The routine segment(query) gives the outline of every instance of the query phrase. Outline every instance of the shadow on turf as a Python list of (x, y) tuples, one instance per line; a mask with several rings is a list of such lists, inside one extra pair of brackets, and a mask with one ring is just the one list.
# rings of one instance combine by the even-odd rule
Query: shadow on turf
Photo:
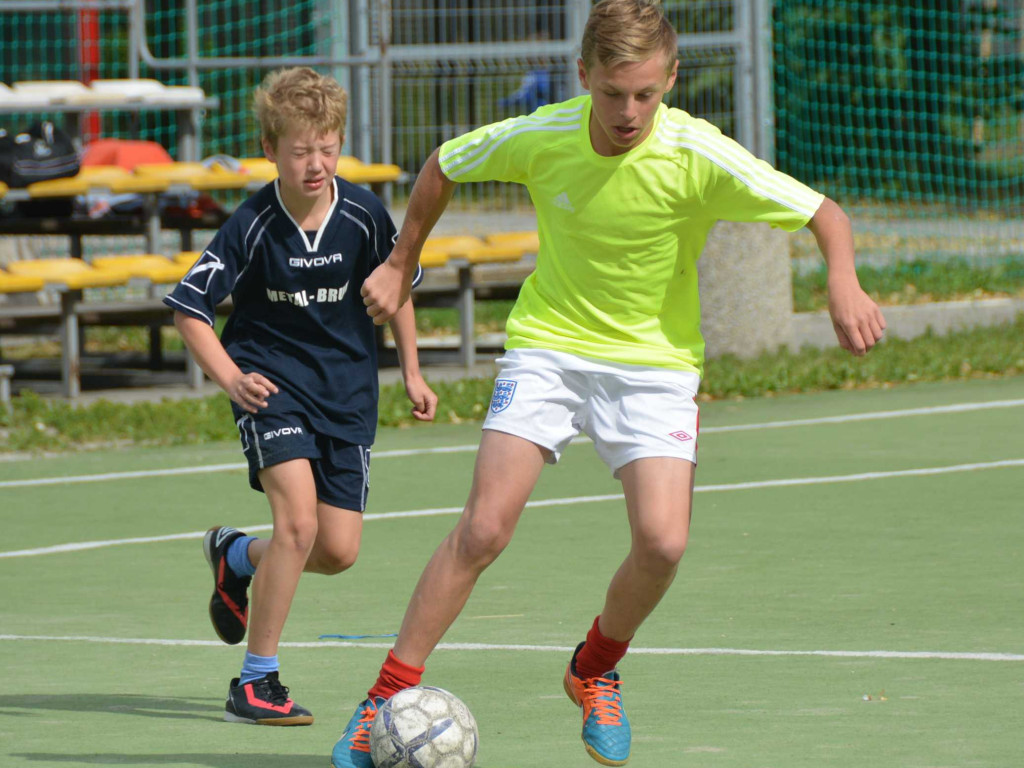
[(14, 753), (10, 756), (38, 762), (69, 763), (77, 765), (188, 765), (209, 766), (213, 768), (296, 768), (322, 768), (329, 759), (326, 755), (239, 754), (189, 753), (144, 755), (140, 754), (114, 753), (81, 754), (31, 753)]
[(100, 712), (162, 718), (221, 721), (223, 717), (223, 700), (173, 697), (158, 697), (127, 694), (23, 694), (3, 697), (0, 701), (0, 716), (24, 716), (32, 709), (93, 713)]

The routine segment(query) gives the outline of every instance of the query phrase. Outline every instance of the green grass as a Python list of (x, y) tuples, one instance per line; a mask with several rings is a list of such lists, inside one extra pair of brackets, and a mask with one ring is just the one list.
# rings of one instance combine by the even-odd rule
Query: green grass
[[(939, 337), (928, 335), (909, 341), (894, 338), (886, 340), (863, 358), (854, 358), (841, 349), (782, 351), (748, 359), (725, 356), (708, 361), (701, 390), (702, 400), (854, 388), (875, 388), (924, 381), (964, 380), (982, 377), (1010, 377), (1024, 374), (1024, 314), (1015, 323), (1004, 326), (980, 328)], [(0, 451), (50, 451), (121, 441), (154, 444), (198, 444), (236, 438), (226, 394), (197, 400), (128, 404), (102, 401), (81, 407), (27, 392), (13, 399), (13, 409), (0, 412)], [(439, 396), (438, 423), (453, 423), (483, 420), (493, 387), (492, 378), (429, 382)], [(408, 426), (414, 423), (402, 384), (381, 387), (378, 422), (383, 426)]]
[[(634, 727), (633, 768), (797, 768), (928, 767), (984, 768), (1015, 765), (1019, 757), (1018, 714), (1024, 705), (1020, 676), (1024, 619), (1015, 602), (1024, 534), (1019, 524), (1021, 467), (882, 479), (726, 490), (714, 486), (935, 467), (1024, 458), (1018, 407), (725, 433), (714, 428), (816, 417), (1024, 398), (1024, 377), (704, 403), (693, 533), (675, 584), (637, 636), (623, 665), (625, 703)], [(188, 538), (105, 546), (76, 552), (0, 557), (0, 577), (5, 585), (0, 656), (6, 674), (0, 710), (0, 763), (11, 768), (57, 768), (68, 765), (205, 768), (324, 768), (335, 738), (383, 660), (387, 638), (349, 646), (317, 640), (321, 633), (393, 633), (422, 565), (456, 519), (451, 514), (387, 518), (389, 512), (459, 507), (469, 487), (473, 451), (386, 456), (386, 451), (476, 444), (478, 424), (381, 430), (361, 557), (353, 570), (334, 578), (304, 576), (292, 607), (281, 648), (282, 678), (318, 718), (312, 728), (270, 729), (232, 727), (220, 721), (228, 678), (237, 674), (243, 649), (216, 644), (205, 613), (211, 580), (197, 538), (210, 524), (267, 525), (266, 501), (247, 488), (243, 470), (0, 489), (1, 553), (69, 543), (192, 534)], [(478, 649), (439, 649), (429, 660), (425, 682), (452, 689), (469, 704), (481, 725), (479, 768), (592, 767), (580, 744), (578, 714), (559, 688), (568, 654), (600, 609), (605, 584), (625, 553), (628, 537), (622, 501), (614, 499), (527, 509), (510, 547), (483, 576), (445, 642), (478, 645)], [(0, 463), (0, 481), (240, 462), (234, 443), (201, 447), (133, 448)], [(619, 492), (590, 445), (571, 445), (558, 466), (545, 470), (533, 499), (566, 499)], [(919, 654), (1014, 654), (1016, 660), (912, 657)]]
[[(884, 305), (903, 305), (942, 301), (1024, 295), (1024, 258), (1008, 257), (1003, 260), (987, 265), (972, 264), (966, 260), (932, 261), (917, 260), (897, 263), (883, 268), (859, 267), (857, 271), (862, 288), (877, 302)], [(794, 310), (799, 312), (828, 309), (827, 272), (823, 267), (812, 272), (793, 274)]]

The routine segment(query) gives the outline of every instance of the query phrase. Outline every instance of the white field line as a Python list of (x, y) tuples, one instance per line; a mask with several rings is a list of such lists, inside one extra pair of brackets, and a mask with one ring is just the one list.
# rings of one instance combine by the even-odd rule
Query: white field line
[[(766, 488), (812, 485), (934, 475), (1003, 468), (1024, 467), (1024, 458), (989, 462), (954, 465), (950, 466), (814, 477), (782, 479), (711, 485), (696, 486), (693, 492), (720, 492)], [(201, 538), (206, 532), (199, 531), (158, 536), (70, 543), (30, 549), (0, 552), (0, 559), (72, 552), (129, 544), (152, 543)], [(368, 513), (364, 515), (364, 520), (380, 520), (460, 514), (463, 506), (453, 506), (381, 513)], [(537, 508), (619, 500), (623, 498), (621, 493), (600, 495), (568, 497), (531, 501), (526, 504), (526, 508)], [(260, 531), (272, 529), (271, 525), (243, 526), (246, 531)]]
[[(803, 419), (701, 428), (700, 435), (710, 434), (857, 422), (917, 416), (969, 412), (973, 411), (1024, 406), (1024, 399), (1015, 399), (873, 412)], [(214, 465), (131, 471), (71, 476), (0, 481), (0, 488), (28, 487), (180, 475), (213, 473), (246, 469), (246, 463), (228, 463)], [(463, 445), (429, 448), (382, 451), (373, 453), (373, 459), (393, 458), (422, 455), (476, 452), (478, 444)], [(581, 437), (571, 441), (575, 443), (589, 442), (589, 438)]]
[[(711, 648), (640, 648), (630, 647), (630, 655), (729, 656), (824, 657), (835, 658), (871, 658), (909, 660), (915, 659), (936, 660), (1007, 662), (1024, 662), (1024, 654), (981, 652), (897, 651), (873, 650), (856, 651), (836, 650), (790, 650)], [(170, 646), (175, 647), (225, 647), (221, 641), (148, 638), (122, 638), (95, 636), (57, 636), (0, 634), (0, 641), (72, 642), (104, 644)], [(519, 644), (441, 643), (435, 648), (440, 651), (549, 652), (563, 654), (572, 654), (573, 646), (550, 646)], [(391, 643), (336, 641), (313, 642), (281, 642), (279, 646), (289, 648), (352, 648), (385, 649), (391, 647)]]

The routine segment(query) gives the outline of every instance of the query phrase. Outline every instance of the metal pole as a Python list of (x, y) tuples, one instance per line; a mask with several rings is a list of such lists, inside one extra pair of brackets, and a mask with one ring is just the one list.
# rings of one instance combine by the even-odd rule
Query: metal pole
[[(371, 104), (368, 66), (357, 66), (350, 74), (351, 98), (350, 122), (353, 134), (350, 149), (351, 155), (367, 162), (372, 155)], [(369, 53), (370, 8), (366, 0), (360, 0), (350, 5), (350, 55), (354, 57), (366, 57)]]
[(751, 4), (758, 0), (735, 0), (734, 7), (735, 31), (738, 39), (735, 49), (734, 86), (734, 116), (735, 122), (734, 137), (740, 144), (753, 153), (756, 152), (755, 141), (756, 131), (754, 123), (753, 48), (752, 19)]
[(186, 0), (186, 24), (187, 46), (187, 64), (188, 84), (195, 87), (199, 86), (198, 67), (199, 53), (197, 0)]
[[(378, 76), (378, 92), (380, 116), (379, 134), (380, 138), (380, 155), (382, 163), (391, 164), (393, 155), (392, 96), (392, 78), (391, 65), (388, 54), (392, 22), (391, 3), (387, 0), (380, 2), (380, 23), (379, 38), (380, 60)], [(386, 206), (391, 205), (391, 185), (387, 184), (384, 189), (383, 201)]]
[(139, 19), (141, 12), (138, 4), (138, 0), (134, 0), (128, 10), (129, 27), (128, 44), (128, 78), (137, 80), (140, 76), (140, 67), (139, 62), (140, 56), (138, 42)]
[(575, 52), (577, 56), (570, 56), (567, 75), (566, 92), (570, 97), (581, 95), (585, 92), (579, 80), (576, 65), (576, 59), (579, 53), (584, 29), (589, 13), (590, 3), (586, 0), (576, 0), (566, 6), (566, 41), (571, 47), (571, 51)]
[(775, 135), (773, 85), (773, 59), (772, 0), (753, 0), (753, 37), (755, 100), (755, 125), (757, 129), (754, 148), (755, 154), (760, 158), (770, 163), (775, 163)]

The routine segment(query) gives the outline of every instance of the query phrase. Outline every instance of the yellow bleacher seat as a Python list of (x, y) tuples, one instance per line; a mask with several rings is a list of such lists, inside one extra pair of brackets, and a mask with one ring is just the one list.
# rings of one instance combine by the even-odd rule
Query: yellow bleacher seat
[(91, 264), (101, 269), (112, 269), (127, 272), (131, 277), (147, 279), (154, 283), (172, 283), (180, 281), (188, 271), (191, 265), (175, 262), (161, 255), (151, 254), (135, 254), (131, 255), (97, 257), (92, 259)]
[[(348, 181), (358, 184), (397, 181), (402, 175), (401, 169), (397, 166), (392, 164), (364, 163), (357, 158), (347, 155), (341, 155), (338, 161), (337, 174)], [(266, 183), (272, 181), (277, 178), (277, 170), (275, 165), (264, 158), (247, 158), (239, 160), (244, 171), (249, 174), (252, 179)]]
[(69, 177), (36, 182), (26, 188), (29, 194), (33, 199), (48, 198), (73, 197), (87, 194), (90, 188), (87, 180), (79, 176)]
[(445, 266), (448, 261), (448, 254), (442, 250), (431, 249), (425, 246), (421, 252), (419, 263), (424, 268), (433, 268)]
[(42, 290), (44, 286), (44, 282), (41, 278), (32, 276), (12, 274), (0, 269), (0, 294), (17, 293), (36, 292)]
[(211, 190), (244, 189), (251, 181), (246, 174), (231, 171), (218, 167), (208, 168), (197, 162), (174, 162), (176, 163), (142, 164), (135, 167), (134, 172), (138, 177), (163, 180), (169, 185), (184, 185), (196, 190)]
[(505, 246), (489, 245), (485, 243), (481, 247), (472, 249), (466, 252), (465, 257), (471, 264), (478, 264), (502, 262), (511, 262), (520, 260), (523, 256), (525, 252), (521, 247), (513, 246)]
[(514, 261), (519, 259), (527, 250), (520, 245), (514, 244), (490, 244), (475, 236), (441, 236), (427, 239), (423, 250), (440, 251), (446, 253), (449, 259), (463, 259), (473, 264), (503, 261)]
[(66, 286), (71, 289), (78, 289), (122, 285), (126, 284), (130, 278), (130, 274), (124, 270), (113, 268), (100, 269), (75, 258), (52, 258), (15, 261), (7, 264), (7, 271), (11, 274), (38, 278), (48, 285)]
[(276, 165), (265, 158), (259, 157), (254, 158), (245, 158), (240, 160), (242, 172), (248, 174), (253, 181), (264, 183), (268, 183), (276, 179), (278, 175)]
[(178, 264), (183, 264), (189, 268), (191, 268), (203, 253), (202, 251), (185, 251), (175, 254), (171, 259)]
[(402, 175), (401, 169), (396, 165), (375, 163), (343, 166), (340, 162), (337, 171), (339, 176), (355, 184), (390, 182), (399, 180)]
[(32, 199), (46, 198), (71, 197), (87, 194), (91, 191), (107, 191), (120, 194), (140, 194), (161, 192), (167, 189), (168, 181), (157, 177), (139, 177), (118, 166), (83, 166), (76, 176), (38, 182), (28, 185), (27, 190)]
[(424, 250), (428, 250), (442, 251), (451, 256), (456, 253), (461, 253), (473, 248), (482, 246), (484, 243), (480, 238), (469, 235), (456, 235), (452, 236), (436, 236), (428, 238), (425, 242), (424, 246)]
[(539, 249), (539, 237), (537, 231), (523, 231), (519, 232), (508, 232), (494, 233), (487, 235), (484, 239), (488, 244), (495, 245), (514, 245), (522, 247), (526, 253), (536, 253)]

